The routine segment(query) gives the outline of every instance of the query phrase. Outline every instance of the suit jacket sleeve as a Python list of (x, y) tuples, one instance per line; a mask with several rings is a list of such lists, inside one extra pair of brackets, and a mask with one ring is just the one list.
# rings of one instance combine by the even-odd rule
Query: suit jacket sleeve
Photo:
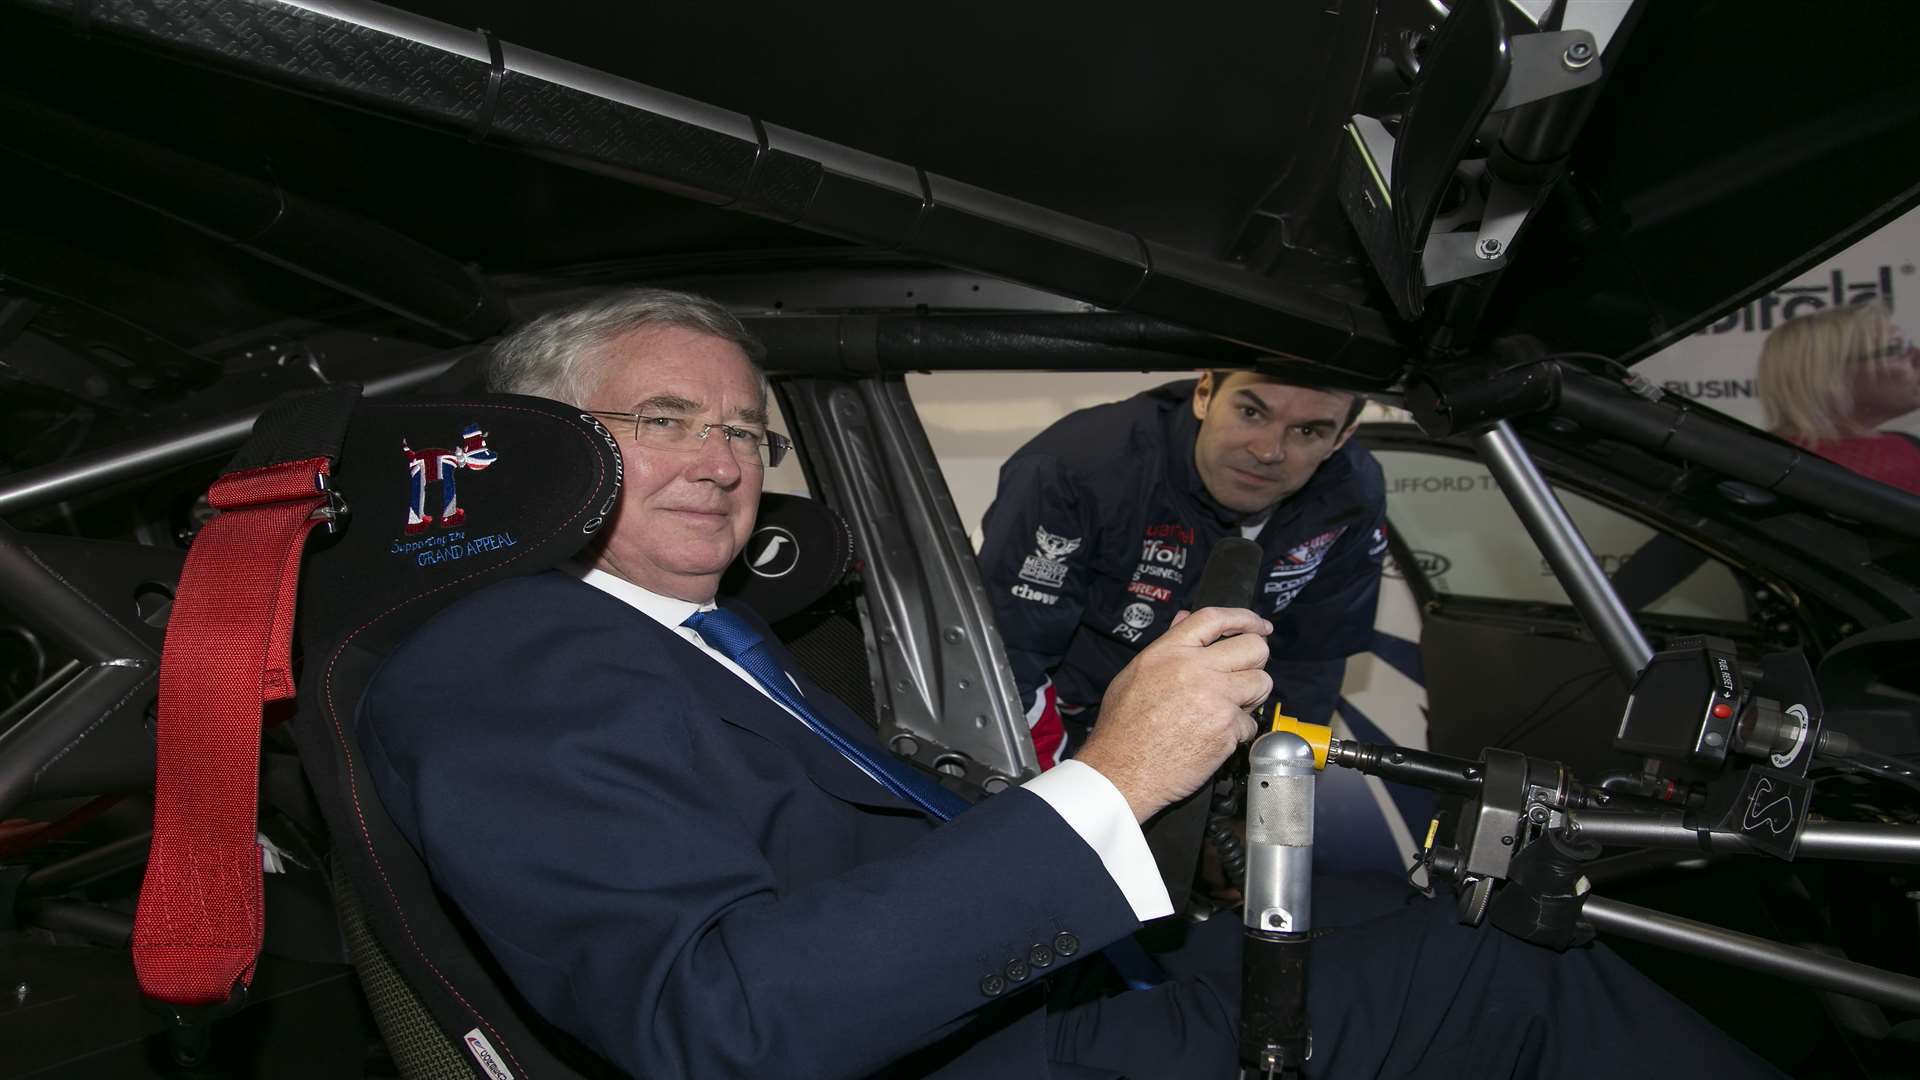
[(695, 687), (611, 616), (598, 621), (575, 610), (469, 607), (421, 632), (391, 659), (362, 703), (361, 738), (383, 801), (521, 992), (540, 1013), (637, 1076), (859, 1076), (952, 1030), (985, 1004), (981, 980), (1039, 935), (1070, 927), (1091, 952), (1139, 925), (1093, 853), (1040, 798), (1016, 789), (906, 844), (819, 835), (834, 864), (799, 870), (768, 843), (769, 825), (739, 805), (768, 785), (734, 764), (716, 738), (753, 738), (725, 728)]

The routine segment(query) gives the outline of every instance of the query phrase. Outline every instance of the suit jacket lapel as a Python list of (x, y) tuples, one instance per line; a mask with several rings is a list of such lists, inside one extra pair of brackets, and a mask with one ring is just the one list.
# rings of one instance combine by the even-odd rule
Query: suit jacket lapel
[[(722, 721), (786, 748), (814, 784), (838, 799), (858, 805), (919, 813), (920, 808), (896, 797), (750, 682), (742, 679), (672, 631), (664, 631), (681, 662)], [(848, 737), (861, 739), (869, 747), (875, 742), (862, 721), (796, 669), (792, 658), (782, 649), (776, 650), (782, 662), (796, 678), (810, 707)], [(641, 614), (643, 621), (659, 626)]]
[[(747, 680), (731, 672), (679, 634), (621, 600), (583, 583), (580, 587), (630, 613), (635, 633), (634, 647), (667, 651), (720, 720), (785, 748), (817, 787), (838, 799), (857, 805), (924, 814), (918, 807), (896, 797)], [(807, 680), (789, 653), (769, 636), (783, 665), (796, 676), (809, 705), (851, 738), (862, 738), (868, 746), (875, 742), (868, 727), (824, 690)]]

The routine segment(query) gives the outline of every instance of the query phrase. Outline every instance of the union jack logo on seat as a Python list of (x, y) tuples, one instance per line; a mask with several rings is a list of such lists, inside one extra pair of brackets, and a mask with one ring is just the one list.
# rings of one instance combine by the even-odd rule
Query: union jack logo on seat
[(402, 445), (410, 476), (410, 502), (404, 533), (417, 536), (433, 527), (437, 518), (426, 512), (426, 491), (430, 478), (439, 480), (442, 487), (442, 512), (437, 519), (440, 527), (451, 528), (465, 523), (465, 511), (458, 504), (456, 478), (461, 469), (481, 471), (494, 464), (497, 455), (487, 446), (487, 433), (476, 424), (468, 424), (463, 432), (460, 447), (456, 450), (439, 449), (413, 450), (403, 438)]

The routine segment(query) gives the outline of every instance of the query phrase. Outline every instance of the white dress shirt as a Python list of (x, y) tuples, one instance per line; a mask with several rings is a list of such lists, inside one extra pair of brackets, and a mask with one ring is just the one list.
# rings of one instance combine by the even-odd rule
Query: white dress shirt
[[(1141, 922), (1171, 914), (1172, 904), (1142, 832), (1123, 796), (1106, 777), (1089, 765), (1069, 759), (1022, 785), (1043, 800), (1091, 847)], [(714, 609), (715, 603), (697, 604), (658, 594), (601, 570), (568, 563), (560, 567), (586, 583), (622, 601), (676, 633), (790, 714), (794, 714), (734, 661), (707, 645), (694, 630), (681, 624), (694, 612)]]

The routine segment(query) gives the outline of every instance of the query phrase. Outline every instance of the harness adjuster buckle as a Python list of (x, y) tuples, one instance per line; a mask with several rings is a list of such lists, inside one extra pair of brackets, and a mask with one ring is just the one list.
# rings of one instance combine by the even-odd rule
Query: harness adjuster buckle
[(310, 519), (324, 522), (326, 532), (331, 535), (338, 534), (350, 522), (351, 508), (342, 494), (330, 486), (327, 474), (319, 471), (315, 475), (315, 488), (326, 496), (326, 502), (312, 511)]

